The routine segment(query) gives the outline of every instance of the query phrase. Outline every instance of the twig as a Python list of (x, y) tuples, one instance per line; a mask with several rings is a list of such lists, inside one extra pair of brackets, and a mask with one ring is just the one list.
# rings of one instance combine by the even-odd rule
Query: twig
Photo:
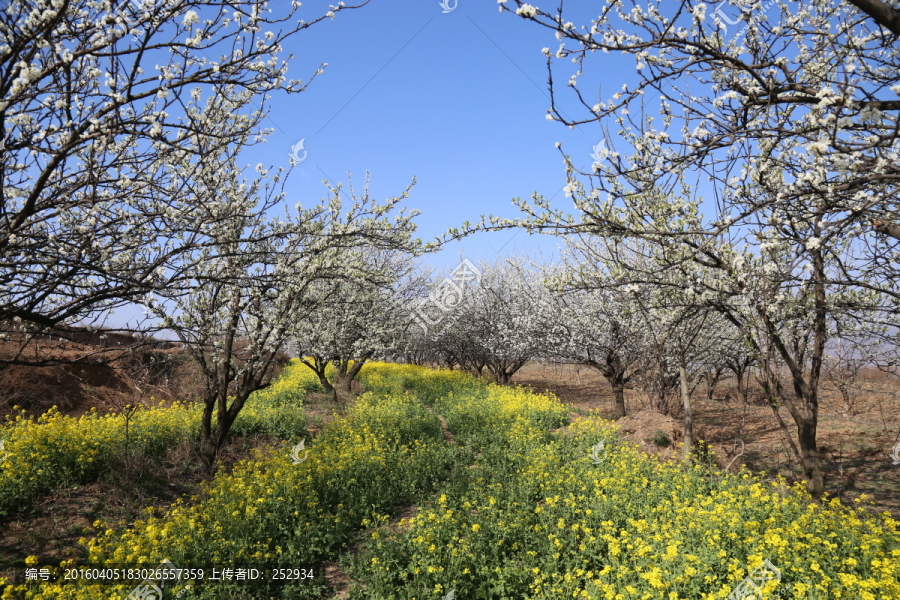
[[(745, 448), (743, 439), (740, 438), (735, 441), (740, 442), (741, 448), (740, 452), (732, 458), (724, 470), (729, 471), (734, 461), (744, 454)], [(735, 442), (735, 449), (737, 445)]]

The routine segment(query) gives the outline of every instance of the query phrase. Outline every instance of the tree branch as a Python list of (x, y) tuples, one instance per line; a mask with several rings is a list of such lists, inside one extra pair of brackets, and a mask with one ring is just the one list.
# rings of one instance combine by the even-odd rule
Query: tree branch
[(875, 218), (872, 223), (874, 229), (877, 233), (891, 237), (900, 240), (900, 225), (886, 222)]
[(848, 0), (848, 2), (870, 16), (880, 25), (886, 28), (896, 35), (900, 35), (900, 11), (879, 0)]

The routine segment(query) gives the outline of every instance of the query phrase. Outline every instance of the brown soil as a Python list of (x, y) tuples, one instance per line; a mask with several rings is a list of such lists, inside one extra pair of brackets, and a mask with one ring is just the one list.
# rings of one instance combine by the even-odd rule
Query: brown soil
[(338, 599), (342, 599), (348, 597), (350, 586), (350, 581), (348, 577), (335, 561), (324, 561), (323, 566), (325, 582), (331, 590), (332, 594), (331, 598)]
[[(191, 372), (180, 349), (144, 349), (133, 353), (119, 349), (101, 349), (74, 342), (42, 341), (30, 343), (25, 356), (30, 360), (50, 360), (64, 362), (45, 366), (16, 365), (0, 365), (0, 418), (17, 413), (16, 407), (32, 416), (39, 416), (55, 405), (64, 414), (77, 417), (94, 408), (102, 413), (119, 410), (127, 404), (147, 404), (184, 398), (196, 392), (196, 374)], [(0, 358), (7, 359), (17, 355), (20, 345), (9, 342), (0, 342)]]
[[(896, 519), (900, 513), (900, 466), (894, 466), (889, 455), (900, 437), (900, 380), (875, 371), (861, 380), (852, 408), (848, 411), (837, 391), (824, 384), (820, 406), (818, 433), (819, 448), (823, 456), (827, 494), (847, 504), (864, 494), (873, 502), (872, 511), (890, 511)], [(706, 442), (712, 450), (717, 463), (723, 468), (733, 461), (732, 472), (743, 466), (768, 477), (782, 475), (790, 482), (802, 480), (802, 474), (768, 405), (753, 403), (744, 406), (735, 389), (733, 381), (725, 380), (716, 388), (713, 401), (706, 400), (706, 390), (701, 387), (695, 395), (693, 402), (695, 437)], [(512, 380), (538, 391), (550, 391), (582, 415), (595, 410), (607, 418), (613, 417), (613, 396), (609, 384), (594, 370), (565, 365), (527, 364)], [(619, 421), (629, 438), (649, 453), (665, 458), (677, 458), (680, 454), (676, 444), (683, 438), (680, 414), (670, 418), (648, 410), (646, 404), (637, 392), (626, 389), (626, 407), (628, 416)], [(660, 447), (651, 441), (657, 430), (664, 431), (676, 446)], [(781, 407), (780, 411), (792, 437), (796, 442), (796, 429), (786, 409)], [(741, 454), (741, 440), (745, 446)]]
[[(603, 377), (596, 370), (585, 367), (549, 364), (528, 363), (511, 378), (513, 383), (524, 385), (538, 392), (550, 391), (562, 401), (584, 411), (597, 409), (608, 410), (609, 415), (613, 414), (613, 405), (614, 399), (611, 388)], [(626, 390), (626, 408), (628, 413), (638, 410), (637, 401), (630, 390)]]
[(683, 429), (681, 423), (671, 417), (648, 408), (618, 420), (619, 429), (631, 441), (640, 447), (649, 454), (653, 454), (667, 459), (675, 457), (678, 443), (683, 441)]
[[(455, 439), (452, 433), (449, 429), (443, 416), (438, 415), (438, 417), (443, 436), (446, 442), (450, 444), (456, 444)], [(426, 407), (429, 412), (433, 413), (433, 409), (430, 407)]]
[(311, 393), (307, 395), (303, 405), (307, 418), (307, 430), (312, 437), (318, 436), (323, 429), (324, 425), (345, 414), (352, 405), (356, 395), (363, 391), (361, 384), (354, 380), (351, 385), (351, 394), (339, 389), (336, 403), (332, 394), (318, 393)]
[[(32, 340), (25, 346), (15, 342), (0, 342), (0, 418), (13, 415), (20, 410), (31, 416), (39, 416), (55, 405), (64, 414), (77, 417), (95, 408), (100, 413), (121, 411), (125, 405), (148, 405), (177, 400), (193, 400), (203, 393), (203, 376), (187, 352), (167, 342), (155, 341), (145, 346), (130, 348), (119, 347), (109, 348), (70, 341), (48, 340)], [(50, 363), (43, 366), (2, 364), (13, 357)], [(282, 355), (272, 370), (272, 377), (276, 377), (287, 360), (287, 355)]]

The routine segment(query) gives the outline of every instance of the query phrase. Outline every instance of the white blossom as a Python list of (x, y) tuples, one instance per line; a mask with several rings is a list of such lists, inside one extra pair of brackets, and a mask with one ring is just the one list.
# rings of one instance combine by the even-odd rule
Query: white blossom
[(182, 23), (185, 27), (189, 27), (198, 22), (199, 22), (199, 18), (197, 12), (193, 10), (188, 10), (185, 14), (183, 18)]
[(697, 20), (701, 21), (705, 21), (706, 15), (706, 9), (707, 7), (705, 3), (698, 3), (693, 9), (693, 14)]

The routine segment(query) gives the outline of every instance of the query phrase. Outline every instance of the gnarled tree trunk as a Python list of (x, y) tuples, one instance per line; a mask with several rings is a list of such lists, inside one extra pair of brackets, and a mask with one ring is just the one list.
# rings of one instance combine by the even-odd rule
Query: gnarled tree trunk
[(301, 356), (300, 362), (312, 370), (316, 375), (325, 393), (331, 395), (334, 401), (337, 401), (337, 390), (328, 379), (326, 375), (326, 368), (331, 361), (320, 357), (313, 357), (309, 360)]
[(684, 413), (683, 421), (684, 437), (684, 441), (683, 460), (688, 461), (694, 441), (693, 430), (693, 419), (688, 378), (685, 366), (683, 362), (679, 366), (679, 372), (680, 384)]
[(342, 359), (335, 364), (335, 385), (349, 394), (352, 390), (352, 383), (366, 362), (371, 357), (371, 353), (366, 353), (358, 359)]

